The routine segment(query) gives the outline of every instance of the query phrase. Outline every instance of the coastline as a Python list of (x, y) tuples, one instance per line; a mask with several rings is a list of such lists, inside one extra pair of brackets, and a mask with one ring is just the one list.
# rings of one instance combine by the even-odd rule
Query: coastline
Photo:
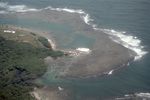
[[(103, 100), (140, 99), (150, 99), (150, 86), (148, 78), (149, 72), (150, 71), (148, 65), (150, 65), (149, 61), (150, 57), (150, 44), (149, 39), (150, 35), (148, 26), (150, 26), (149, 18), (147, 13), (150, 9), (148, 5), (150, 3), (147, 1), (111, 1), (99, 1), (93, 2), (89, 1), (68, 1), (64, 2), (60, 1), (48, 1), (50, 0), (38, 1), (32, 0), (31, 2), (27, 1), (16, 1), (12, 2), (7, 0), (5, 1), (1, 1), (1, 9), (0, 13), (1, 21), (1, 25), (3, 26), (11, 24), (20, 27), (21, 30), (27, 28), (32, 31), (28, 32), (30, 37), (34, 38), (34, 31), (39, 34), (43, 34), (41, 36), (47, 39), (47, 44), (51, 44), (52, 51), (54, 50), (66, 52), (69, 51), (76, 50), (76, 48), (88, 48), (92, 51), (88, 55), (80, 56), (75, 53), (69, 52), (69, 56), (58, 57), (57, 59), (53, 59), (53, 58), (49, 56), (44, 59), (43, 65), (47, 65), (47, 69), (43, 74), (34, 81), (35, 85), (34, 86), (29, 82), (23, 82), (23, 84), (27, 84), (29, 88), (33, 86), (32, 91), (24, 93), (30, 96), (30, 98), (32, 94), (33, 100), (67, 100), (60, 97), (59, 92), (62, 93), (65, 91), (58, 91), (60, 86), (63, 90), (67, 89), (63, 86), (66, 85), (72, 93), (73, 99), (68, 100)], [(80, 40), (87, 41), (86, 39), (78, 37), (79, 41), (73, 40), (75, 35), (69, 35), (64, 38), (63, 34), (56, 33), (52, 28), (56, 28), (50, 25), (61, 25), (69, 22), (71, 23), (75, 30), (73, 30), (75, 34), (82, 34), (93, 38), (96, 40), (94, 44), (89, 40), (89, 44), (91, 43), (92, 45), (86, 45), (82, 42), (79, 42)], [(26, 43), (31, 43), (30, 38), (23, 41), (20, 39), (27, 35), (22, 34), (15, 39), (19, 42)], [(21, 85), (18, 83), (18, 74), (13, 75), (8, 73), (10, 71), (6, 69), (6, 74), (7, 75), (1, 75), (4, 77), (8, 76), (12, 77), (17, 78), (17, 82), (16, 85)], [(125, 47), (123, 50), (118, 44), (117, 46), (110, 43), (109, 39), (105, 38), (105, 36), (109, 37), (112, 41), (118, 43)], [(13, 88), (9, 87), (7, 91), (4, 87), (3, 87), (0, 89), (7, 92), (2, 92), (1, 95), (5, 94), (8, 95)], [(46, 48), (39, 41), (35, 47)], [(27, 65), (30, 61), (34, 64), (37, 64), (31, 59), (33, 56), (26, 58), (29, 59), (26, 63)], [(11, 92), (13, 94), (11, 98), (15, 97), (17, 93), (24, 91), (21, 89), (17, 92)], [(59, 26), (56, 30), (64, 32)], [(92, 31), (98, 31), (100, 35), (95, 35), (96, 32)], [(13, 46), (13, 47), (27, 49), (21, 46), (17, 47)], [(69, 41), (73, 41), (72, 44), (68, 45)], [(73, 15), (80, 17), (81, 21)], [(70, 30), (71, 28), (67, 26), (66, 30)], [(52, 85), (52, 87), (48, 87), (45, 85)], [(31, 52), (33, 54), (34, 50), (27, 51)], [(72, 18), (67, 16), (72, 14)], [(90, 26), (84, 25), (84, 22)], [(106, 34), (103, 39), (103, 33)], [(11, 48), (7, 50), (14, 51)], [(51, 90), (53, 87), (57, 87), (55, 89)], [(6, 17), (2, 15), (6, 13)], [(12, 57), (12, 59), (16, 59), (16, 57)], [(4, 66), (5, 69), (9, 66)], [(10, 62), (10, 69), (12, 65)], [(33, 68), (32, 63), (31, 66), (30, 68)], [(14, 15), (12, 18), (9, 16)], [(18, 60), (17, 62), (23, 62)], [(41, 66), (38, 63), (37, 66)], [(37, 68), (34, 68), (33, 72)], [(11, 72), (16, 72), (14, 71), (10, 70)], [(23, 88), (27, 88), (24, 85)], [(67, 38), (70, 36), (72, 38)], [(65, 41), (60, 41), (64, 39)], [(41, 60), (39, 58), (39, 63)], [(39, 72), (41, 70), (36, 70)], [(13, 86), (11, 83), (10, 86)], [(22, 97), (25, 99), (25, 96)], [(8, 55), (12, 55), (12, 53)], [(37, 55), (40, 53), (36, 53)], [(0, 82), (3, 83), (4, 81)]]
[[(17, 27), (10, 25), (12, 26), (6, 26), (8, 27), (3, 26), (4, 30), (3, 28), (1, 31), (3, 32), (1, 33), (5, 35), (5, 34), (9, 36), (13, 36), (13, 35), (22, 37), (27, 35), (24, 35), (27, 34), (28, 34), (28, 36), (32, 37), (33, 38), (35, 38), (30, 35), (37, 35), (39, 34), (37, 33), (38, 32), (33, 31), (38, 34), (36, 34), (32, 33), (34, 34), (29, 34), (32, 32), (31, 30), (26, 28), (27, 29), (24, 29)], [(46, 94), (46, 99), (45, 99), (44, 100), (46, 100), (50, 97), (50, 98), (54, 98), (51, 100), (59, 100), (63, 98), (67, 98), (65, 96), (71, 93), (68, 92), (68, 90), (64, 90), (66, 91), (62, 94), (63, 93), (59, 93), (64, 89), (60, 87), (55, 87), (57, 86), (53, 85), (48, 87), (52, 88), (52, 91), (49, 91), (48, 95), (47, 96)], [(46, 85), (42, 88), (38, 88), (36, 87), (38, 86), (34, 85), (30, 87), (34, 87), (34, 90), (31, 92), (28, 93), (36, 100), (43, 100), (43, 99), (43, 98), (45, 98), (45, 96), (42, 95), (45, 95), (47, 90), (47, 86)], [(5, 29), (12, 30), (13, 30), (17, 33), (8, 33), (2, 31), (5, 30)], [(51, 46), (53, 44), (52, 48), (53, 50), (55, 49), (56, 51), (55, 45), (49, 38), (48, 40)], [(62, 99), (65, 100), (71, 100), (69, 99)], [(34, 77), (38, 78), (37, 76)], [(43, 68), (43, 67), (44, 66), (40, 67)], [(68, 98), (70, 98), (69, 95)], [(30, 37), (26, 37), (28, 38)], [(54, 87), (54, 91), (53, 89)]]
[(55, 46), (54, 42), (51, 42), (53, 41), (47, 38), (48, 41), (52, 47), (53, 50), (56, 50), (56, 44)]
[[(96, 39), (97, 41), (94, 45), (94, 46), (90, 48), (91, 50), (92, 51), (88, 54), (83, 56), (74, 57), (74, 56), (70, 58), (66, 57), (57, 59), (53, 62), (54, 61), (48, 61), (49, 65), (53, 64), (54, 68), (64, 68), (63, 72), (57, 72), (59, 73), (55, 76), (57, 77), (69, 79), (79, 79), (90, 78), (94, 76), (94, 78), (98, 76), (98, 77), (105, 74), (105, 75), (107, 74), (112, 70), (118, 68), (124, 64), (125, 64), (132, 60), (132, 58), (129, 54), (128, 49), (119, 44), (118, 44), (114, 42), (104, 34), (102, 33), (96, 32), (91, 29), (84, 30), (87, 28), (79, 29), (78, 30), (79, 26), (77, 25), (81, 23), (79, 23), (74, 25), (77, 26), (78, 31), (77, 29), (76, 31), (77, 33), (81, 33), (88, 36), (92, 36), (91, 37)], [(29, 31), (30, 32), (34, 32), (42, 36), (47, 38), (49, 43), (51, 44), (52, 48), (56, 50), (56, 45), (51, 36), (50, 31), (34, 29), (23, 28), (15, 27), (14, 25), (14, 28), (18, 28), (21, 30)], [(43, 100), (43, 97), (39, 96), (38, 92), (34, 92), (34, 96), (39, 100), (42, 98)], [(88, 27), (89, 28), (87, 25), (82, 23), (82, 25), (85, 25), (84, 27)], [(44, 91), (43, 93), (47, 90), (41, 90), (39, 89), (40, 92)], [(44, 94), (40, 94), (43, 96), (44, 96)], [(55, 96), (56, 97), (60, 95)], [(57, 41), (56, 39), (55, 41)], [(109, 61), (109, 65), (108, 63)], [(50, 91), (49, 93), (51, 93)]]
[[(109, 38), (110, 36), (102, 31), (98, 31), (94, 30), (91, 26), (86, 23), (81, 19), (79, 14), (75, 13), (61, 12), (57, 11), (53, 11), (46, 9), (41, 11), (35, 12), (27, 12), (23, 14), (17, 14), (18, 18), (29, 19), (36, 19), (40, 20), (44, 22), (50, 23), (50, 25), (56, 25), (55, 23), (59, 24), (59, 23), (64, 26), (62, 23), (67, 23), (71, 26), (75, 27), (76, 30), (73, 31), (73, 35), (80, 34), (84, 35), (91, 38), (95, 39), (96, 42), (89, 49), (92, 51), (88, 54), (83, 56), (74, 57), (70, 58), (64, 58), (54, 61), (53, 66), (54, 64), (54, 68), (59, 66), (59, 68), (64, 67), (62, 68), (67, 69), (62, 72), (57, 73), (57, 77), (72, 78), (77, 78), (101, 75), (108, 73), (112, 70), (119, 68), (120, 68), (120, 66), (126, 65), (134, 59), (134, 57), (128, 48), (126, 48), (122, 45), (113, 41), (113, 40)], [(44, 30), (39, 30), (39, 34), (45, 38), (52, 40), (48, 42), (52, 43), (53, 41), (53, 48), (55, 49), (57, 48), (56, 46), (58, 45), (58, 49), (59, 51), (59, 46), (66, 44), (66, 41), (70, 39), (70, 38), (69, 34), (64, 34), (60, 33), (60, 35), (57, 30), (53, 32), (49, 30), (43, 29)], [(74, 49), (81, 48), (83, 47), (76, 47), (78, 48), (74, 48)], [(67, 59), (71, 59), (68, 62)], [(56, 17), (56, 15), (61, 17)], [(64, 50), (64, 52), (66, 51), (68, 50)], [(60, 63), (59, 63), (57, 62), (61, 62), (61, 65)]]
[[(47, 69), (45, 64), (44, 63), (44, 58), (48, 57), (46, 56), (56, 57), (60, 57), (61, 55), (62, 54), (57, 55), (57, 52), (53, 50), (52, 52), (51, 48), (46, 48), (43, 41), (38, 41), (39, 38), (40, 37), (33, 33), (31, 35), (31, 32), (26, 30), (20, 30), (20, 29), (16, 27), (4, 26), (0, 26), (0, 39), (2, 43), (1, 44), (1, 52), (5, 52), (6, 55), (1, 55), (2, 60), (7, 64), (4, 64), (1, 60), (0, 64), (4, 66), (0, 68), (2, 69), (1, 73), (1, 76), (5, 76), (0, 78), (3, 79), (9, 78), (11, 80), (7, 81), (6, 79), (3, 83), (6, 84), (3, 88), (3, 84), (1, 87), (1, 92), (11, 91), (7, 94), (1, 94), (1, 97), (0, 97), (2, 100), (2, 96), (9, 99), (15, 99), (13, 100), (22, 98), (27, 99), (25, 98), (31, 99), (31, 96), (29, 96), (29, 92), (33, 90), (31, 89), (34, 87), (38, 87), (38, 85), (34, 83), (30, 82), (31, 81), (37, 78), (42, 76), (46, 71)], [(7, 73), (2, 75), (3, 71), (8, 70), (11, 68), (14, 71), (8, 71)], [(11, 77), (11, 75), (13, 76), (17, 75), (19, 77)], [(14, 91), (20, 91), (20, 89), (23, 90), (20, 92), (17, 92), (17, 93)], [(51, 56), (50, 53), (55, 55), (57, 56)], [(11, 62), (16, 62), (14, 63), (9, 63)], [(46, 40), (44, 37), (44, 41)], [(23, 91), (26, 91), (25, 92), (21, 92)], [(35, 95), (37, 96), (36, 92)], [(62, 55), (63, 57), (63, 52)], [(10, 56), (5, 56), (8, 55)], [(11, 83), (13, 84), (8, 84)], [(11, 88), (10, 90), (8, 89)], [(8, 60), (9, 58), (9, 62)], [(22, 74), (23, 72), (23, 76)]]
[[(30, 32), (34, 32), (38, 34), (39, 35), (44, 36), (42, 35), (40, 34), (45, 33), (46, 33), (46, 31), (42, 31), (34, 29), (24, 28), (23, 28), (16, 26), (12, 25), (8, 25), (8, 27), (16, 29)], [(56, 45), (51, 39), (51, 37), (49, 37), (43, 36), (46, 38), (50, 44), (53, 50), (56, 50)]]

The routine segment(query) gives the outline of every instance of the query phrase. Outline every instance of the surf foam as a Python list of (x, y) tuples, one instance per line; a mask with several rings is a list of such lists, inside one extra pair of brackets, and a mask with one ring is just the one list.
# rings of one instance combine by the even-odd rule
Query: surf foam
[(86, 24), (91, 25), (90, 22), (91, 21), (92, 21), (94, 20), (90, 18), (89, 14), (85, 13), (83, 10), (79, 9), (80, 10), (68, 9), (67, 7), (63, 8), (54, 8), (50, 6), (44, 9), (48, 9), (58, 11), (63, 11), (71, 13), (76, 13), (81, 15), (81, 17)]
[(10, 5), (6, 2), (0, 2), (0, 8), (5, 10), (0, 11), (0, 13), (4, 13), (15, 12), (21, 12), (34, 11), (39, 11), (37, 9), (33, 8), (29, 8), (25, 5)]
[(132, 99), (139, 100), (150, 100), (150, 93), (137, 93), (133, 94), (128, 94), (121, 98), (117, 98), (114, 100), (128, 100), (130, 99), (134, 100)]
[(135, 95), (144, 99), (150, 99), (150, 93), (136, 93)]
[(147, 55), (147, 52), (141, 49), (145, 48), (143, 47), (145, 46), (141, 46), (141, 39), (140, 41), (137, 37), (133, 36), (124, 34), (127, 33), (123, 31), (123, 32), (116, 31), (112, 29), (100, 29), (96, 28), (95, 30), (99, 30), (104, 32), (105, 33), (110, 35), (111, 37), (110, 38), (114, 41), (118, 43), (123, 45), (125, 47), (135, 52), (136, 54), (134, 58), (134, 60), (138, 60), (144, 56), (146, 53)]
[(79, 9), (80, 10), (68, 9), (67, 7), (63, 8), (54, 8), (50, 6), (47, 7), (43, 9), (48, 9), (58, 11), (63, 11), (67, 12), (72, 13), (85, 14), (85, 12), (83, 10)]

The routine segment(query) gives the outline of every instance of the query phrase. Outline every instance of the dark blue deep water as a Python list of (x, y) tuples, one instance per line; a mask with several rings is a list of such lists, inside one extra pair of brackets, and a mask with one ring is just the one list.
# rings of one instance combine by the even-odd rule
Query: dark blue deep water
[[(112, 75), (84, 82), (80, 82), (62, 81), (62, 83), (66, 84), (71, 86), (76, 99), (78, 100), (82, 100), (82, 98), (89, 97), (97, 97), (101, 99), (115, 98), (118, 97), (123, 96), (127, 94), (142, 93), (150, 93), (150, 38), (150, 0), (0, 0), (0, 7), (1, 11), (5, 9), (6, 8), (2, 7), (2, 3), (4, 3), (8, 2), (9, 5), (25, 5), (30, 8), (34, 8), (39, 9), (51, 6), (55, 8), (62, 8), (66, 7), (69, 9), (82, 9), (82, 10), (90, 15), (91, 19), (93, 19), (92, 24), (96, 24), (98, 28), (102, 29), (115, 30), (116, 34), (118, 32), (126, 32), (125, 35), (136, 37), (141, 43), (137, 45), (141, 48), (140, 50), (144, 52), (148, 52), (147, 54), (143, 55), (142, 56), (139, 60), (132, 62), (129, 66), (121, 68), (113, 73)], [(132, 42), (132, 39), (131, 40), (128, 42)]]

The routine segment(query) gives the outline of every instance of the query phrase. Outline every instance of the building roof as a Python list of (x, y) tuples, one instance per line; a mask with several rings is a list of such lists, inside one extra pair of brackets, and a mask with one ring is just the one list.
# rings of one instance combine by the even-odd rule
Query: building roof
[(84, 52), (89, 52), (91, 50), (88, 48), (77, 48), (76, 50)]

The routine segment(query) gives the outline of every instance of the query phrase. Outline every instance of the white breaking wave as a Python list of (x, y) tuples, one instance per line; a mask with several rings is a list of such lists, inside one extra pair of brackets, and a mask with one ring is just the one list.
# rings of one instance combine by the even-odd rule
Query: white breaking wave
[[(124, 34), (127, 32), (122, 32), (116, 31), (112, 29), (101, 29), (96, 26), (98, 25), (92, 24), (90, 23), (94, 20), (92, 19), (91, 19), (89, 14), (86, 13), (82, 10), (81, 9), (77, 10), (65, 8), (54, 8), (50, 6), (45, 8), (44, 9), (48, 9), (58, 11), (63, 11), (71, 13), (75, 13), (80, 14), (80, 15), (83, 20), (87, 25), (91, 25), (92, 26), (94, 30), (99, 31), (101, 31), (105, 33), (110, 35), (111, 36), (110, 38), (114, 41), (118, 43), (123, 45), (125, 47), (135, 52), (136, 53), (135, 60), (137, 60), (141, 58), (142, 58), (143, 54), (144, 55), (148, 53), (145, 51), (143, 51), (144, 46), (141, 46), (141, 39), (140, 41), (137, 37), (133, 36)], [(17, 12), (21, 12), (34, 11), (38, 11), (43, 10), (43, 9), (39, 9), (29, 8), (25, 5), (10, 5), (6, 2), (7, 3), (0, 2), (0, 8), (6, 9), (1, 11), (0, 12), (0, 13)]]
[(8, 6), (7, 9), (8, 11), (15, 12), (22, 12), (33, 11), (37, 11), (37, 9), (29, 8), (28, 8), (24, 5), (17, 5), (13, 6)]
[(90, 25), (90, 21), (92, 21), (94, 20), (90, 18), (89, 14), (85, 13), (83, 10), (79, 9), (80, 10), (69, 9), (65, 7), (66, 8), (54, 8), (50, 6), (45, 8), (46, 9), (48, 9), (58, 11), (63, 11), (71, 13), (75, 13), (80, 14), (82, 19), (83, 19), (86, 24)]
[(150, 100), (150, 93), (137, 93), (133, 94), (128, 94), (121, 98), (117, 98), (114, 100), (132, 100), (130, 99), (135, 100)]
[(71, 13), (86, 14), (85, 13), (82, 9), (81, 11), (81, 9), (77, 10), (65, 8), (54, 8), (50, 6), (43, 9), (48, 9), (58, 11), (65, 11)]
[(101, 29), (95, 28), (95, 30), (99, 30), (104, 32), (105, 33), (110, 35), (111, 37), (112, 35), (111, 39), (116, 42), (123, 45), (125, 47), (135, 52), (136, 54), (135, 58), (134, 59), (134, 60), (138, 60), (143, 57), (146, 53), (147, 55), (147, 52), (142, 50), (144, 47), (145, 46), (141, 46), (141, 39), (140, 41), (137, 37), (133, 36), (124, 34), (127, 32), (121, 32), (109, 29)]
[(91, 20), (89, 14), (85, 14), (87, 15), (83, 17), (85, 23), (89, 25), (90, 25), (90, 21), (94, 21), (93, 20), (92, 18)]
[(0, 2), (0, 8), (5, 9), (5, 10), (0, 11), (0, 13), (4, 13), (15, 12), (21, 12), (34, 11), (38, 11), (38, 10), (33, 8), (29, 8), (25, 5), (10, 5), (6, 2)]
[(145, 100), (150, 99), (150, 93), (138, 93), (134, 94), (138, 97), (144, 98), (142, 99)]

